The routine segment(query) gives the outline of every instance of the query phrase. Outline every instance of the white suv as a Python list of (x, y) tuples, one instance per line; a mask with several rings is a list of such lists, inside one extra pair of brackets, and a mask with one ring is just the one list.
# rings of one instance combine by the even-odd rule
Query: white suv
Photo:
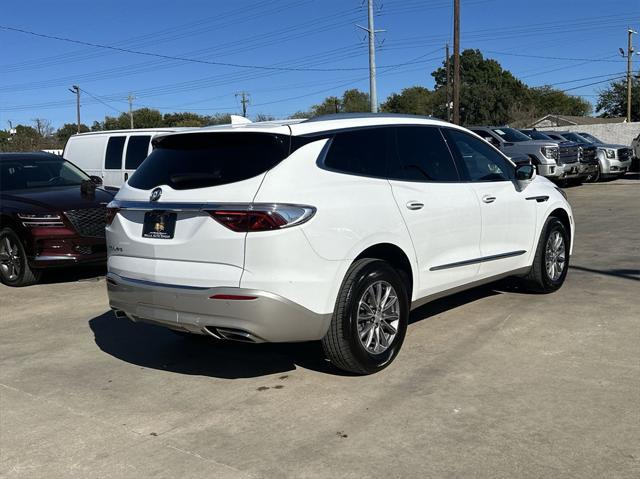
[(574, 229), (572, 211), (562, 191), (535, 173), (533, 165), (515, 165), (499, 151), (468, 130), (440, 121), (408, 115), (332, 115), (305, 121), (272, 122), (208, 128), (157, 136), (153, 150), (108, 207), (108, 299), (117, 316), (158, 324), (184, 333), (207, 334), (219, 339), (259, 342), (321, 341), (328, 358), (339, 368), (362, 374), (373, 373), (387, 366), (397, 356), (405, 335), (410, 310), (434, 298), (506, 276), (524, 276), (533, 289), (544, 292), (557, 291), (566, 277)]

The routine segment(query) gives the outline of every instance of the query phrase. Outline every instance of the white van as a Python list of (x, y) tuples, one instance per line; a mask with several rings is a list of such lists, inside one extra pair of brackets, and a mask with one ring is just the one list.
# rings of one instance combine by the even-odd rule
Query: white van
[(151, 141), (152, 137), (160, 133), (181, 131), (189, 128), (155, 128), (153, 129), (138, 129), (116, 130), (82, 133), (71, 136), (65, 146), (63, 153), (64, 158), (80, 167), (88, 174), (102, 178), (103, 186), (119, 189), (152, 150)]

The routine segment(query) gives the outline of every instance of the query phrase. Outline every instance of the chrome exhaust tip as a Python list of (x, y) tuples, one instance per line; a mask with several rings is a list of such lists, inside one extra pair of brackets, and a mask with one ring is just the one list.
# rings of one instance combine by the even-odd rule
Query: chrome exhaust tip
[(121, 319), (128, 319), (128, 318), (127, 314), (123, 311), (119, 310), (114, 310), (114, 314), (116, 318)]
[(259, 343), (264, 341), (248, 332), (239, 329), (215, 327), (210, 326), (204, 328), (204, 331), (215, 338), (227, 340), (232, 341), (252, 343)]

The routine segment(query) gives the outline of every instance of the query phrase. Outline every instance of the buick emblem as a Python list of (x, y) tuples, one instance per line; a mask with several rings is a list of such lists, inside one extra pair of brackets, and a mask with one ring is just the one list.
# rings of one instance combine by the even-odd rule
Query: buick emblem
[(160, 188), (156, 188), (152, 190), (150, 197), (150, 201), (158, 201), (162, 194), (162, 189)]

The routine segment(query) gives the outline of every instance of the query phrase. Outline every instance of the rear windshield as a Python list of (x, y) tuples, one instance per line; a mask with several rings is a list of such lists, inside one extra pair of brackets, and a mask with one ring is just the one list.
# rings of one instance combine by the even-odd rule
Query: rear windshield
[(257, 176), (272, 168), (289, 155), (290, 137), (285, 135), (258, 133), (195, 133), (168, 136), (159, 138), (154, 144), (155, 148), (130, 178), (127, 184), (138, 189), (150, 189), (163, 184), (177, 190), (201, 188), (233, 183)]

